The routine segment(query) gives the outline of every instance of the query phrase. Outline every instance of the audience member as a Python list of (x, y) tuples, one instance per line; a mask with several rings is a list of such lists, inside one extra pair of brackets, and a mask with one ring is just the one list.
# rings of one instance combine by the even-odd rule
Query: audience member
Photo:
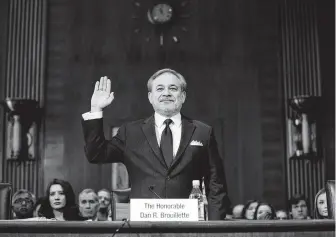
[(98, 220), (101, 221), (112, 220), (111, 216), (111, 212), (112, 204), (111, 206), (112, 200), (111, 193), (109, 190), (105, 189), (102, 189), (98, 191), (99, 203), (99, 209), (97, 215)]
[(24, 189), (21, 189), (14, 193), (12, 197), (12, 204), (13, 218), (16, 219), (22, 219), (31, 218), (33, 217), (34, 207), (36, 200), (35, 196), (30, 192), (29, 191)]
[(50, 182), (47, 188), (46, 193), (46, 197), (44, 201), (43, 201), (39, 210), (39, 216), (44, 217), (48, 219), (65, 220), (73, 221), (77, 220), (81, 220), (79, 214), (79, 210), (76, 204), (75, 199), (75, 195), (72, 187), (70, 183), (66, 181), (59, 179), (55, 179)]
[(232, 218), (235, 219), (243, 219), (243, 215), (244, 205), (242, 204), (238, 204), (236, 205), (235, 205), (232, 211)]
[(99, 207), (99, 200), (98, 196), (94, 190), (90, 189), (84, 189), (79, 195), (79, 207), (81, 218), (82, 216), (84, 220), (88, 220), (97, 221), (97, 215)]
[(259, 202), (256, 200), (251, 200), (247, 202), (244, 207), (242, 213), (243, 219), (252, 220), (253, 220), (254, 216), (254, 215), (256, 208), (257, 207)]
[(307, 219), (311, 219), (309, 218), (308, 207), (308, 202), (304, 195), (296, 194), (297, 195), (293, 195), (289, 200), (289, 210), (292, 219), (301, 219), (299, 220)]
[(281, 220), (285, 220), (289, 219), (287, 212), (284, 210), (278, 210), (276, 213), (276, 219)]
[(275, 210), (270, 204), (266, 203), (259, 203), (257, 207), (255, 209), (254, 215), (253, 219), (256, 220), (273, 220), (276, 218), (276, 214)]
[(327, 203), (326, 192), (324, 188), (323, 188), (316, 194), (314, 204), (314, 218), (317, 219), (327, 219), (328, 217), (328, 210)]

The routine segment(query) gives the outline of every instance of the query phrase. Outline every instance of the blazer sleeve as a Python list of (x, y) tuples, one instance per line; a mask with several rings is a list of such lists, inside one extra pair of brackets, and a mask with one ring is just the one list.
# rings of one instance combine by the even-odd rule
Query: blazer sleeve
[(216, 140), (214, 134), (213, 129), (211, 128), (209, 141), (208, 146), (208, 157), (204, 176), (204, 180), (206, 188), (206, 192), (208, 201), (208, 214), (209, 220), (224, 220), (227, 212), (231, 204), (230, 200), (228, 196), (226, 181), (225, 173), (221, 157), (220, 157)]
[(103, 127), (103, 119), (82, 120), (82, 127), (84, 135), (85, 144), (84, 148), (85, 154), (87, 158), (90, 163), (108, 163), (123, 162), (125, 158), (123, 157), (125, 144), (126, 128), (124, 125), (120, 127), (116, 136), (109, 140), (105, 139)]

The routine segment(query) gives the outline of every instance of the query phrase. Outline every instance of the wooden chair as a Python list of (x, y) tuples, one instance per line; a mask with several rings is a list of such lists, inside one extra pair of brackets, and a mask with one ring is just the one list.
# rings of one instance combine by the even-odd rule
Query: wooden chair
[(125, 189), (120, 189), (112, 190), (112, 220), (116, 220), (119, 221), (125, 218), (129, 219), (130, 217), (130, 196), (131, 188), (127, 188)]
[(335, 219), (335, 180), (328, 180), (326, 183), (326, 188), (325, 186), (326, 191), (327, 201), (328, 211), (328, 215), (330, 219)]
[(6, 220), (11, 219), (11, 201), (12, 189), (12, 185), (9, 183), (0, 183), (0, 220)]

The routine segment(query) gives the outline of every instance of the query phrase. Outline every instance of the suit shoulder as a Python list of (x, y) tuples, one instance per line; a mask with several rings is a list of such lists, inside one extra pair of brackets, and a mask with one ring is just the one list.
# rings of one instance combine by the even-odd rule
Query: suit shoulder
[(199, 120), (191, 119), (186, 117), (184, 118), (188, 120), (195, 125), (197, 127), (205, 129), (209, 129), (209, 130), (213, 128), (209, 125)]
[(126, 122), (122, 125), (126, 127), (131, 127), (138, 126), (144, 123), (145, 119), (141, 119), (137, 120)]

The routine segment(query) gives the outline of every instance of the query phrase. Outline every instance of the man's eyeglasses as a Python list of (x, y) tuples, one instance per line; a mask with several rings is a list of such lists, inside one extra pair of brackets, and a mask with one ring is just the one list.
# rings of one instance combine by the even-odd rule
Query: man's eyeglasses
[(19, 204), (23, 202), (31, 204), (33, 204), (33, 200), (29, 198), (19, 198), (15, 200), (14, 203), (15, 204)]

